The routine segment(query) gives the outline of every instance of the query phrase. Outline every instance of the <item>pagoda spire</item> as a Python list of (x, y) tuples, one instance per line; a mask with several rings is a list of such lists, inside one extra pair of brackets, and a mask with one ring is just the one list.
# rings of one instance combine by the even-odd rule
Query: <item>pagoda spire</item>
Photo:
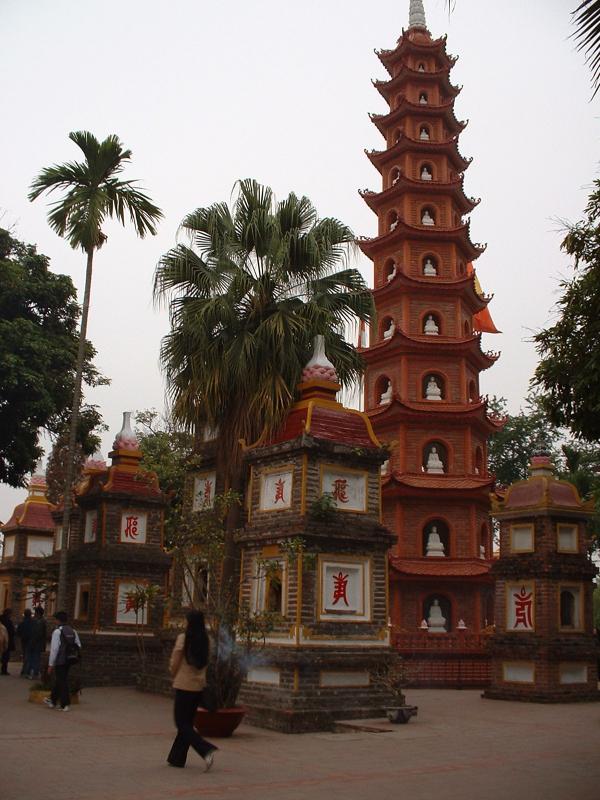
[(414, 28), (427, 28), (424, 7), (422, 0), (410, 0), (409, 17), (409, 29)]

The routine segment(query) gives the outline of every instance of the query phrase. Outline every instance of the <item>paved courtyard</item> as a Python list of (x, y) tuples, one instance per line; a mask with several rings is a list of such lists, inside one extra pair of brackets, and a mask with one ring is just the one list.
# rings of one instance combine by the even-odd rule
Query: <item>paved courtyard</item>
[(545, 706), (482, 700), (477, 691), (410, 690), (408, 700), (419, 705), (419, 715), (406, 726), (396, 726), (388, 732), (323, 733), (288, 736), (243, 725), (230, 740), (217, 741), (220, 747), (212, 773), (204, 774), (201, 761), (192, 751), (186, 770), (171, 769), (164, 763), (174, 732), (169, 698), (138, 693), (131, 689), (89, 689), (83, 692), (82, 703), (66, 714), (26, 702), (29, 683), (13, 676), (0, 678), (1, 740), (0, 796), (4, 800), (35, 800), (40, 797), (67, 800), (179, 800), (204, 797), (279, 800), (315, 798), (333, 800), (396, 800), (402, 796), (414, 800), (452, 800), (525, 798), (529, 800), (598, 800), (600, 796), (600, 704)]

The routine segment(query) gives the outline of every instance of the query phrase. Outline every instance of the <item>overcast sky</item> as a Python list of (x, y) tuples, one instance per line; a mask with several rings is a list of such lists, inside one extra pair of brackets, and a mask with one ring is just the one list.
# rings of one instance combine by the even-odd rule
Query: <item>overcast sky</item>
[[(78, 149), (66, 138), (70, 130), (88, 129), (100, 138), (115, 132), (134, 155), (126, 176), (139, 179), (166, 216), (157, 236), (140, 242), (131, 230), (108, 226), (109, 241), (96, 258), (88, 335), (98, 350), (97, 366), (113, 383), (88, 394), (87, 400), (98, 404), (110, 429), (102, 441), (105, 456), (120, 425), (122, 411), (164, 406), (164, 389), (158, 361), (159, 342), (169, 327), (165, 311), (154, 309), (151, 295), (153, 274), (159, 256), (174, 244), (180, 219), (194, 208), (230, 198), (235, 179), (251, 176), (272, 186), (278, 198), (292, 191), (309, 196), (322, 216), (335, 215), (361, 235), (375, 235), (377, 219), (356, 193), (359, 188), (380, 189), (380, 177), (362, 151), (385, 146), (367, 114), (386, 110), (370, 79), (387, 77), (373, 49), (393, 47), (408, 19), (409, 0), (219, 0), (0, 0), (0, 92), (4, 109), (0, 139), (0, 224), (50, 257), (53, 271), (69, 274), (82, 292), (85, 260), (47, 227), (45, 200), (30, 204), (26, 196), (31, 179), (43, 166), (80, 157)], [(460, 55), (451, 80), (464, 87), (455, 104), (457, 118), (471, 120), (459, 143), (462, 154), (474, 158), (464, 180), (467, 194), (483, 199), (471, 216), (472, 239), (489, 247), (475, 265), (484, 291), (495, 294), (490, 310), (503, 335), (486, 337), (485, 348), (502, 350), (501, 360), (481, 377), (481, 392), (506, 396), (514, 413), (522, 404), (536, 360), (530, 334), (551, 322), (560, 277), (569, 274), (569, 261), (559, 252), (561, 220), (580, 218), (592, 180), (597, 176), (598, 100), (592, 101), (588, 71), (570, 39), (572, 0), (458, 0), (450, 18), (444, 0), (424, 0), (428, 26), (434, 36), (448, 33), (448, 53)], [(25, 491), (0, 486), (0, 520), (5, 521)], [(357, 264), (372, 284), (371, 263), (360, 255)]]

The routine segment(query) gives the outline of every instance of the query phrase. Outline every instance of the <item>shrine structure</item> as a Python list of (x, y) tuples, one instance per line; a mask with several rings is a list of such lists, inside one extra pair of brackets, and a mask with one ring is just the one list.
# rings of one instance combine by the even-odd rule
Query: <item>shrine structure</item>
[(46, 596), (48, 573), (46, 557), (52, 553), (54, 537), (53, 505), (46, 498), (46, 479), (40, 466), (30, 479), (27, 497), (24, 502), (16, 506), (9, 520), (0, 529), (4, 537), (4, 544), (0, 569), (0, 608), (12, 607), (15, 619), (18, 619), (25, 608), (32, 608), (37, 605), (43, 605), (47, 611), (52, 611), (52, 599)]
[(281, 429), (268, 441), (261, 441), (247, 448), (244, 455), (251, 472), (247, 500), (247, 522), (238, 539), (241, 551), (240, 604), (253, 613), (269, 612), (279, 617), (257, 664), (251, 664), (240, 698), (249, 709), (249, 721), (289, 733), (331, 729), (336, 720), (383, 716), (385, 707), (391, 703), (389, 692), (378, 679), (378, 673), (391, 662), (388, 620), (387, 551), (394, 537), (380, 523), (380, 466), (385, 455), (365, 413), (345, 408), (335, 400), (340, 386), (333, 366), (326, 357), (321, 336), (320, 343), (303, 373), (299, 401), (295, 403)]
[(378, 437), (392, 448), (382, 471), (384, 522), (398, 536), (390, 555), (391, 611), (395, 643), (400, 653), (417, 661), (416, 681), (428, 685), (483, 685), (489, 678), (489, 666), (480, 632), (493, 622), (492, 541), (488, 522), (489, 494), (494, 481), (487, 468), (487, 439), (502, 423), (492, 418), (480, 393), (479, 375), (495, 363), (498, 354), (482, 350), (481, 332), (497, 332), (471, 264), (486, 248), (471, 241), (467, 216), (480, 202), (465, 195), (462, 181), (469, 162), (458, 150), (459, 135), (466, 125), (454, 115), (454, 101), (460, 90), (449, 78), (456, 59), (446, 53), (445, 38), (433, 39), (427, 28), (422, 1), (411, 0), (409, 24), (394, 49), (377, 52), (390, 78), (373, 82), (389, 106), (389, 113), (370, 115), (385, 141), (385, 149), (366, 152), (382, 179), (381, 191), (362, 191), (361, 196), (378, 217), (378, 236), (358, 240), (362, 250), (373, 262), (377, 322), (370, 329), (370, 345), (361, 351), (366, 363), (364, 407)]
[(599, 701), (597, 662), (600, 650), (593, 630), (592, 596), (597, 569), (591, 560), (588, 523), (594, 514), (594, 499), (583, 502), (573, 484), (555, 478), (553, 465), (546, 453), (538, 453), (532, 460), (529, 479), (511, 485), (504, 496), (496, 496), (492, 512), (500, 523), (500, 557), (491, 568), (496, 580), (496, 630), (490, 641), (492, 660), (492, 684), (483, 694), (486, 698), (545, 702)]
[[(151, 584), (159, 587), (163, 598), (168, 594), (168, 573), (172, 559), (163, 549), (163, 534), (165, 499), (156, 475), (141, 468), (142, 454), (129, 422), (130, 414), (125, 412), (122, 430), (115, 437), (109, 465), (96, 455), (86, 462), (81, 483), (76, 488), (68, 538), (68, 584), (66, 610), (80, 634), (85, 655), (81, 665), (82, 676), (86, 685), (126, 685), (134, 683), (140, 669), (139, 652), (146, 652), (149, 659), (162, 648), (155, 635), (162, 629), (163, 615), (160, 606), (137, 607), (132, 595), (138, 588)], [(60, 553), (62, 509), (53, 512), (57, 527), (53, 560), (58, 570)]]

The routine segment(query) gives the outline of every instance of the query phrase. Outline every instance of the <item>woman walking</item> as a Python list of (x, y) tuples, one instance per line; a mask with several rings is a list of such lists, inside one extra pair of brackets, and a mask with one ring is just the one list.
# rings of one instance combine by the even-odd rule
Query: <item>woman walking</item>
[(172, 767), (184, 767), (190, 745), (204, 759), (206, 772), (212, 767), (214, 754), (218, 748), (204, 739), (195, 731), (193, 724), (196, 710), (202, 699), (202, 691), (206, 685), (206, 674), (209, 652), (209, 641), (202, 612), (192, 610), (187, 616), (187, 627), (185, 632), (178, 635), (170, 660), (170, 671), (175, 691), (174, 714), (177, 733), (167, 760)]

